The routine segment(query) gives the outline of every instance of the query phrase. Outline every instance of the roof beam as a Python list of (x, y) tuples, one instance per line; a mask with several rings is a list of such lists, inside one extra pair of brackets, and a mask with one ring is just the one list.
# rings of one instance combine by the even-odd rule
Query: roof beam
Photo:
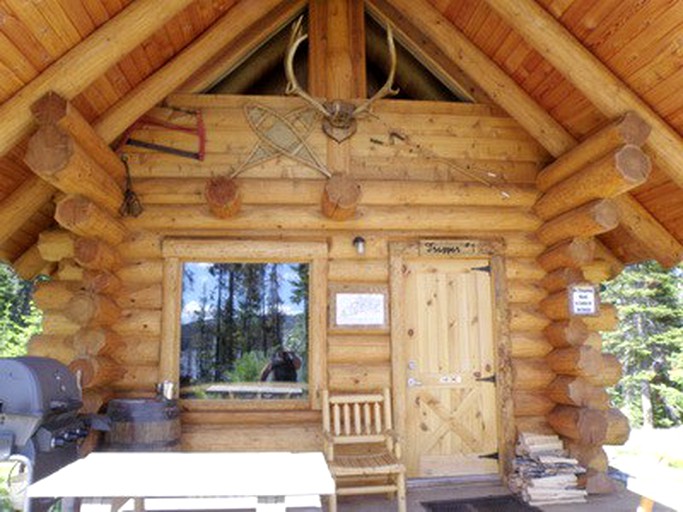
[[(284, 9), (280, 0), (260, 0), (256, 8), (254, 2), (243, 0), (235, 5), (198, 38), (155, 73), (145, 80), (107, 111), (94, 125), (96, 132), (108, 143), (112, 142), (141, 116), (171, 93), (177, 89), (205, 64), (223, 54), (226, 59), (231, 48), (235, 51), (233, 62), (235, 65), (252, 53), (260, 43), (268, 38), (273, 18), (284, 24), (295, 13), (300, 11), (305, 3), (303, 0), (289, 1)], [(250, 47), (245, 45), (245, 41), (256, 46)], [(249, 37), (258, 33), (261, 37)]]
[(36, 176), (31, 176), (6, 198), (0, 204), (0, 245), (9, 239), (44, 206), (47, 201), (51, 200), (56, 191), (51, 185)]
[(31, 105), (50, 90), (54, 90), (67, 99), (72, 99), (108, 70), (113, 65), (144, 41), (174, 16), (190, 4), (194, 0), (138, 0), (97, 30), (51, 65), (0, 107), (0, 155), (4, 154), (30, 132), (33, 120), (30, 109)]
[(575, 87), (579, 90), (604, 114), (609, 118), (614, 118), (630, 110), (637, 112), (653, 129), (646, 144), (657, 157), (657, 161), (663, 169), (679, 186), (683, 187), (683, 139), (657, 114), (622, 81), (618, 78), (551, 15), (533, 0), (486, 0), (489, 6), (494, 10), (549, 62)]
[[(439, 50), (464, 71), (499, 105), (504, 109), (544, 147), (554, 156), (558, 157), (578, 145), (578, 141), (557, 122), (527, 93), (494, 62), (474, 45), (446, 18), (426, 0), (368, 0), (372, 7), (388, 18), (404, 36), (409, 33)], [(683, 253), (683, 247), (651, 214), (641, 207), (636, 209), (636, 202), (628, 193), (614, 199), (620, 211), (632, 211), (633, 215), (624, 215), (621, 221), (629, 233), (645, 242), (653, 257), (666, 266), (672, 258), (680, 258)]]

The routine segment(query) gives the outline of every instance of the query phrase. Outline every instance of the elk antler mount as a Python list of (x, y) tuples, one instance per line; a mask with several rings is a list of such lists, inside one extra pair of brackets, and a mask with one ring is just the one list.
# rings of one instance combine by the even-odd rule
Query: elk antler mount
[(318, 99), (313, 97), (301, 88), (296, 78), (293, 67), (294, 57), (299, 46), (308, 36), (302, 30), (302, 17), (293, 24), (285, 60), (285, 72), (287, 80), (286, 94), (299, 96), (323, 115), (323, 130), (327, 136), (339, 142), (351, 137), (356, 131), (357, 126), (356, 117), (360, 114), (367, 112), (373, 103), (384, 97), (397, 94), (399, 90), (392, 88), (396, 69), (397, 55), (391, 25), (387, 24), (387, 40), (391, 62), (389, 74), (385, 83), (373, 96), (357, 106), (348, 102), (338, 99), (322, 102)]

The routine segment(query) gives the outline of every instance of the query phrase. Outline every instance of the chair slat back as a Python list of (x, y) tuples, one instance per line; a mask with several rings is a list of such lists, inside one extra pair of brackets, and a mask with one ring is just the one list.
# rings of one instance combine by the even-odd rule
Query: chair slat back
[(334, 444), (372, 443), (385, 442), (392, 427), (391, 414), (391, 402), (388, 388), (381, 393), (369, 394), (330, 395), (327, 390), (323, 391), (323, 425), (326, 436)]

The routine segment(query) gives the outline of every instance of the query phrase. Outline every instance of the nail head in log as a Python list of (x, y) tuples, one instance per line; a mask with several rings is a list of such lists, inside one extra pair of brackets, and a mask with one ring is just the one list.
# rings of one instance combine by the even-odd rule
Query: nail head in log
[(126, 370), (118, 364), (105, 357), (88, 357), (77, 358), (68, 365), (69, 369), (78, 377), (80, 376), (80, 383), (83, 388), (94, 388), (108, 385), (121, 379), (125, 375)]
[(214, 216), (224, 219), (229, 218), (235, 215), (239, 212), (241, 205), (241, 197), (238, 186), (235, 180), (227, 177), (217, 177), (209, 180), (206, 185), (204, 195), (210, 210)]
[(580, 268), (591, 263), (595, 256), (596, 244), (594, 238), (573, 238), (573, 239), (561, 242), (551, 247), (541, 254), (537, 259), (538, 262), (543, 269), (549, 272), (559, 268)]
[(349, 219), (354, 215), (361, 196), (361, 187), (359, 183), (350, 177), (343, 174), (335, 173), (328, 179), (323, 192), (322, 205), (322, 211), (325, 216), (331, 219), (339, 221)]
[(561, 215), (543, 224), (537, 231), (537, 235), (540, 241), (549, 246), (557, 243), (563, 240), (578, 237), (589, 237), (609, 231), (617, 227), (619, 220), (618, 211), (613, 202), (607, 199), (593, 201)]
[(628, 191), (645, 182), (650, 174), (652, 166), (649, 157), (637, 146), (627, 145), (612, 153), (601, 158), (564, 180), (550, 188), (536, 203), (533, 208), (534, 212), (541, 218), (545, 220), (550, 219), (589, 201), (594, 199), (615, 197)]
[(119, 319), (121, 312), (117, 305), (109, 298), (103, 295), (95, 294), (87, 292), (77, 292), (70, 301), (64, 311), (65, 316), (75, 323), (83, 327), (87, 325), (91, 327), (105, 325), (112, 325)]
[(114, 246), (122, 242), (127, 235), (127, 229), (121, 222), (110, 215), (91, 201), (84, 197), (75, 195), (71, 195), (66, 197), (58, 203), (55, 213), (55, 220), (65, 229), (82, 237), (97, 237)]
[(634, 112), (627, 112), (626, 114), (591, 136), (547, 166), (538, 174), (536, 184), (539, 190), (544, 191), (568, 177), (605, 154), (625, 144), (640, 146), (644, 144), (651, 130), (650, 126)]
[(74, 260), (83, 268), (94, 270), (115, 270), (121, 266), (121, 259), (118, 252), (108, 244), (96, 238), (78, 238), (75, 243), (74, 248)]

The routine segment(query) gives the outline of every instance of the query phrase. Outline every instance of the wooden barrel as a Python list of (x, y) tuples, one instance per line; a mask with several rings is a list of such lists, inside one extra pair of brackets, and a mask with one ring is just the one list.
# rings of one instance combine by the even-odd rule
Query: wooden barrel
[(148, 399), (114, 399), (109, 402), (107, 409), (107, 414), (111, 422), (111, 428), (105, 435), (105, 443), (104, 450), (109, 451), (175, 451), (180, 449), (180, 441), (181, 433), (179, 407), (176, 400), (167, 401)]

